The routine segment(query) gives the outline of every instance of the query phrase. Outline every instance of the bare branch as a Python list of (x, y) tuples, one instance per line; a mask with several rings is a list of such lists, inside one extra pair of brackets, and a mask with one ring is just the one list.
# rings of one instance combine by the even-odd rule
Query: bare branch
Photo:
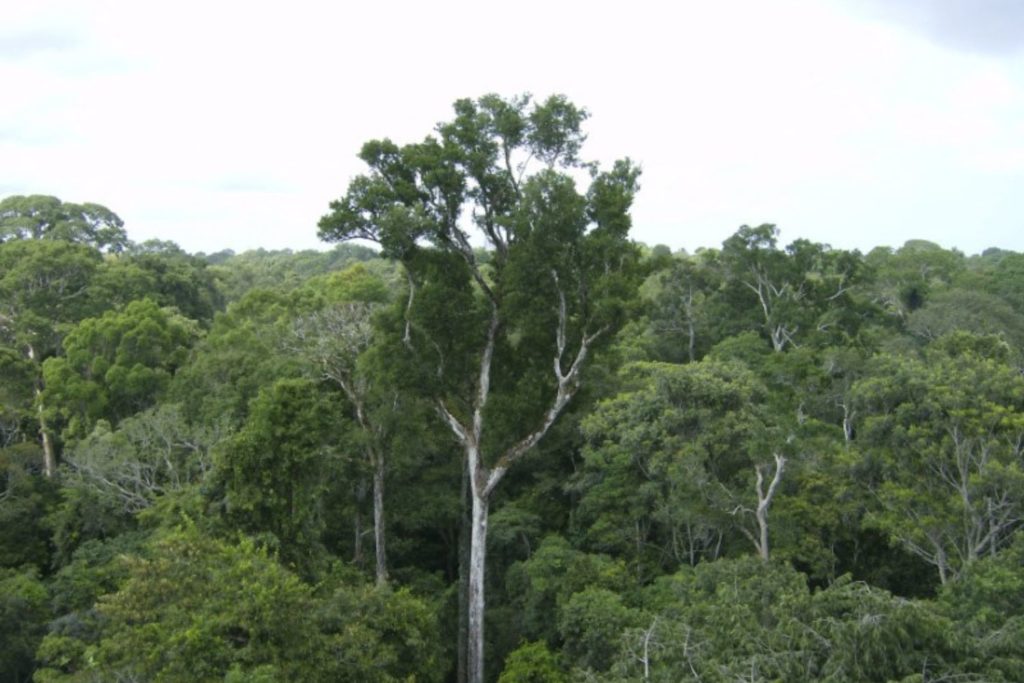
[(761, 486), (762, 478), (761, 471), (758, 469), (758, 491), (759, 499), (758, 510), (759, 514), (763, 509), (767, 515), (767, 510), (771, 503), (782, 477), (786, 461), (785, 457), (777, 453), (773, 454), (776, 465), (774, 475), (766, 495), (761, 496)]
[(473, 416), (472, 435), (475, 444), (479, 445), (481, 442), (483, 426), (483, 413), (489, 396), (491, 368), (498, 329), (500, 325), (500, 319), (496, 305), (492, 305), (491, 319), (488, 328), (487, 336), (481, 359), (477, 385), (477, 393), (474, 404)]
[[(559, 289), (559, 320), (557, 324), (556, 335), (558, 342), (553, 364), (557, 382), (556, 395), (543, 417), (539, 426), (505, 451), (497, 461), (485, 491), (485, 495), (490, 493), (513, 463), (521, 458), (535, 446), (546, 434), (576, 393), (579, 387), (578, 379), (591, 346), (608, 328), (603, 327), (591, 335), (584, 334), (572, 364), (567, 372), (562, 372), (561, 358), (565, 349), (566, 310), (564, 296)], [(558, 282), (557, 274), (553, 271), (554, 279)]]
[(415, 293), (415, 283), (411, 273), (407, 267), (403, 266), (403, 270), (406, 276), (409, 288), (409, 293), (404, 314), (405, 324), (403, 338), (403, 343), (407, 348), (412, 349), (411, 336), (411, 329), (412, 325), (411, 318), (411, 313), (414, 301)]
[(448, 409), (443, 400), (438, 400), (437, 405), (438, 410), (442, 417), (452, 430), (461, 443), (466, 443), (469, 434), (461, 423)]
[(556, 375), (559, 381), (563, 380), (564, 376), (561, 369), (561, 359), (565, 349), (566, 343), (567, 307), (564, 293), (560, 287), (558, 275), (556, 270), (552, 270), (551, 273), (554, 280), (556, 289), (558, 293), (558, 321), (556, 329), (556, 352), (554, 360), (554, 367)]

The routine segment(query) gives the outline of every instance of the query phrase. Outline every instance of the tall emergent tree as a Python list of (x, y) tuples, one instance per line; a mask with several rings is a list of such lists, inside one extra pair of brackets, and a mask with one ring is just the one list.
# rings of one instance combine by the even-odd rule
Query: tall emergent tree
[[(489, 94), (477, 100), (457, 100), (454, 119), (440, 124), (423, 142), (400, 146), (386, 139), (367, 142), (360, 153), (370, 172), (351, 181), (347, 192), (320, 221), (320, 236), (326, 240), (368, 239), (380, 244), (385, 255), (403, 262), (410, 286), (403, 325), (396, 329), (413, 377), (418, 370), (421, 384), (462, 447), (472, 506), (467, 607), (467, 679), (472, 683), (484, 680), (484, 577), (489, 503), (499, 483), (541, 440), (578, 391), (585, 361), (596, 345), (609, 337), (633, 288), (636, 252), (626, 237), (631, 223), (628, 212), (638, 185), (639, 169), (624, 159), (605, 172), (579, 160), (586, 112), (559, 95), (534, 103), (528, 95), (505, 99)], [(589, 171), (590, 188), (579, 192), (575, 180)], [(473, 250), (480, 240), (486, 245), (485, 253)]]

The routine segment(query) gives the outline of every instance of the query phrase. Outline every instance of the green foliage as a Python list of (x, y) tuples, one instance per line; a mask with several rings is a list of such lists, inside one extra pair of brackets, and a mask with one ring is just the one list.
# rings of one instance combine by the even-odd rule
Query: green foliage
[(32, 566), (44, 572), (49, 569), (51, 550), (49, 531), (44, 521), (49, 511), (55, 507), (59, 499), (59, 492), (56, 486), (38, 475), (38, 464), (41, 460), (38, 447), (33, 444), (19, 444), (0, 450), (0, 568), (15, 568), (23, 566)]
[(958, 278), (965, 268), (964, 255), (954, 250), (948, 251), (933, 243), (923, 240), (910, 240), (897, 250), (881, 247), (872, 250), (864, 259), (866, 266), (873, 271), (872, 295), (882, 306), (887, 313), (901, 320), (924, 305), (934, 293), (940, 291)]
[(212, 255), (204, 257), (210, 265), (210, 271), (216, 278), (225, 301), (229, 303), (237, 301), (251, 291), (260, 289), (287, 292), (302, 286), (312, 278), (343, 270), (355, 263), (372, 261), (378, 257), (378, 253), (364, 246), (344, 243), (326, 252), (309, 250), (295, 252), (288, 250), (271, 251), (260, 249), (237, 254), (232, 252)]
[(404, 681), (422, 681), (426, 683), (443, 680), (447, 663), (442, 655), (436, 614), (432, 606), (405, 589), (394, 590), (387, 586), (363, 586), (341, 585), (334, 588), (318, 606), (317, 620), (324, 635), (323, 654), (327, 660), (321, 674), (326, 681), (361, 683), (398, 683)]
[[(630, 224), (628, 210), (638, 186), (639, 170), (627, 160), (616, 162), (608, 172), (593, 171), (589, 188), (581, 193), (572, 177), (555, 169), (578, 167), (584, 112), (559, 95), (534, 104), (528, 96), (505, 99), (491, 94), (476, 100), (457, 100), (454, 119), (437, 126), (437, 135), (402, 147), (387, 139), (367, 142), (359, 155), (371, 170), (352, 181), (345, 196), (331, 203), (331, 212), (320, 220), (320, 236), (333, 242), (364, 238), (380, 243), (384, 255), (402, 261), (415, 288), (413, 306), (408, 312), (408, 344), (418, 356), (419, 386), (433, 396), (446, 398), (457, 415), (470, 414), (482, 345), (493, 319), (500, 321), (494, 347), (493, 378), (487, 408), (486, 450), (499, 452), (522, 434), (522, 425), (539, 421), (553, 392), (551, 361), (559, 327), (560, 300), (566, 303), (566, 338), (571, 341), (621, 323), (637, 280), (637, 252), (626, 240)], [(489, 246), (488, 263), (479, 262), (460, 218), (464, 211), (476, 216), (474, 222)], [(529, 159), (543, 160), (547, 167), (530, 173)]]
[(94, 487), (72, 485), (61, 488), (60, 501), (43, 520), (51, 532), (53, 548), (53, 565), (58, 568), (67, 564), (78, 547), (87, 541), (109, 539), (134, 529), (134, 521), (121, 502), (112, 496), (106, 495)]
[(962, 650), (953, 625), (929, 603), (900, 600), (864, 584), (841, 580), (827, 589), (814, 593), (804, 614), (799, 616), (800, 621), (809, 625), (805, 635), (808, 649), (816, 650), (817, 661), (812, 671), (819, 671), (819, 676), (826, 680), (844, 679), (858, 681), (899, 680), (921, 671), (934, 678), (961, 672), (966, 653)]
[(102, 257), (97, 250), (88, 246), (53, 240), (16, 240), (0, 243), (0, 385), (5, 387), (0, 393), (0, 423), (3, 427), (5, 442), (15, 438), (37, 438), (42, 442), (44, 466), (47, 475), (53, 475), (56, 468), (56, 450), (52, 443), (53, 429), (46, 422), (45, 405), (38, 400), (44, 387), (41, 367), (44, 360), (59, 352), (62, 338), (68, 326), (86, 317), (103, 305), (92, 296), (91, 281)]
[(75, 550), (72, 560), (58, 571), (48, 585), (51, 603), (57, 613), (64, 615), (91, 610), (98, 598), (106, 594), (115, 592), (129, 575), (129, 565), (123, 561), (123, 557), (143, 554), (148, 537), (143, 532), (129, 531), (104, 540), (88, 540)]
[(322, 559), (321, 535), (323, 531), (322, 498), (328, 478), (337, 464), (337, 452), (331, 449), (332, 423), (337, 409), (331, 405), (330, 397), (320, 392), (315, 383), (304, 380), (281, 380), (259, 394), (245, 427), (217, 450), (209, 493), (231, 527), (256, 535), (280, 551), (282, 559), (289, 565), (307, 572)]
[(441, 656), (435, 612), (428, 604), (404, 590), (359, 585), (335, 575), (320, 586), (321, 598), (250, 540), (233, 543), (215, 540), (191, 526), (140, 546), (141, 537), (125, 536), (116, 542), (86, 544), (79, 549), (73, 562), (59, 573), (52, 588), (54, 604), (66, 615), (54, 622), (38, 653), (45, 666), (37, 675), (40, 680), (56, 682), (114, 680), (119, 676), (158, 681), (212, 680), (269, 681), (440, 681), (447, 664)]
[(498, 679), (498, 683), (568, 683), (568, 677), (559, 662), (559, 657), (554, 653), (542, 642), (534, 642), (524, 644), (511, 653), (506, 660), (505, 667)]
[(703, 563), (656, 582), (642, 599), (649, 612), (643, 628), (626, 631), (609, 680), (634, 680), (646, 664), (651, 681), (754, 679), (796, 681), (877, 681), (900, 680), (924, 670), (931, 676), (976, 674), (969, 652), (958, 643), (949, 621), (930, 605), (897, 599), (884, 592), (844, 579), (816, 593), (809, 592), (803, 577), (786, 566), (746, 558)]
[(169, 388), (169, 400), (181, 405), (189, 422), (210, 423), (225, 419), (232, 428), (240, 427), (247, 417), (250, 403), (263, 387), (267, 387), (279, 379), (300, 377), (302, 373), (302, 365), (286, 348), (292, 333), (291, 327), (296, 318), (317, 308), (321, 303), (315, 293), (310, 291), (285, 292), (265, 290), (254, 290), (216, 316), (210, 330), (195, 347), (191, 361), (176, 373)]
[(1010, 304), (996, 296), (980, 290), (955, 288), (934, 293), (926, 304), (909, 315), (907, 319), (907, 328), (912, 334), (930, 342), (957, 331), (962, 331), (978, 334), (1000, 336), (1008, 342), (1019, 360), (1024, 347), (1024, 322)]
[(721, 262), (725, 275), (722, 294), (736, 309), (737, 317), (748, 329), (756, 320), (776, 352), (810, 342), (815, 344), (832, 343), (856, 334), (859, 322), (852, 293), (864, 280), (863, 263), (858, 253), (834, 250), (827, 245), (797, 239), (783, 250), (777, 248), (778, 229), (773, 225), (765, 224), (758, 227), (743, 226), (722, 245)]
[(160, 308), (155, 302), (147, 299), (128, 304), (124, 309), (81, 321), (63, 340), (64, 356), (47, 360), (43, 368), (46, 389), (43, 401), (67, 422), (66, 437), (82, 439), (102, 419), (115, 425), (126, 417), (151, 407), (161, 398), (177, 368), (183, 365), (199, 332), (194, 323), (169, 310)]
[(174, 308), (185, 317), (199, 322), (204, 326), (208, 326), (216, 312), (222, 309), (224, 304), (215, 275), (204, 260), (186, 253), (174, 243), (152, 240), (139, 244), (130, 244), (125, 252), (113, 257), (107, 256), (92, 285), (96, 297), (112, 306), (123, 306), (135, 300), (150, 298), (161, 306)]
[(0, 666), (0, 683), (21, 683), (30, 679), (33, 669), (34, 653), (45, 632), (46, 623), (50, 615), (46, 588), (40, 580), (38, 571), (32, 567), (19, 570), (0, 568)]
[(958, 333), (937, 341), (922, 359), (884, 354), (876, 359), (871, 375), (858, 382), (854, 389), (863, 417), (860, 439), (879, 469), (879, 479), (871, 483), (883, 508), (872, 516), (872, 521), (936, 568), (943, 583), (986, 554), (995, 552), (1007, 543), (1024, 512), (1024, 466), (1020, 459), (1020, 445), (1024, 436), (1024, 380), (1016, 369), (1006, 363), (1007, 348), (997, 339)]
[(34, 239), (56, 240), (84, 244), (113, 252), (122, 251), (128, 243), (121, 219), (105, 207), (91, 203), (81, 204), (65, 203), (52, 196), (33, 195), (29, 196), (10, 196), (0, 201), (0, 242)]
[(755, 670), (759, 678), (789, 680), (799, 669), (787, 658), (800, 656), (798, 652), (791, 653), (778, 642), (778, 634), (794, 617), (795, 600), (806, 595), (805, 578), (783, 565), (763, 562), (751, 556), (735, 560), (725, 559), (683, 568), (674, 575), (660, 579), (644, 593), (641, 603), (664, 623), (661, 638), (676, 631), (685, 645), (679, 649), (673, 648), (664, 650), (665, 665), (681, 677), (695, 670), (702, 675), (724, 669), (737, 675), (741, 672)]
[(980, 284), (988, 291), (998, 296), (1013, 307), (1019, 313), (1024, 305), (1024, 254), (1009, 252), (1003, 254), (989, 271), (985, 271)]
[[(48, 625), (47, 633), (36, 654), (36, 658), (54, 668), (40, 670), (36, 675), (47, 680), (65, 680), (60, 678), (57, 669), (64, 673), (81, 672), (89, 668), (89, 661), (102, 637), (107, 621), (95, 608), (96, 601), (102, 596), (116, 591), (129, 578), (129, 565), (122, 558), (144, 552), (145, 536), (136, 532), (127, 532), (105, 541), (91, 540), (84, 543), (75, 551), (73, 560), (60, 569), (49, 584), (50, 603), (56, 616)], [(85, 680), (94, 680), (90, 674)]]
[(148, 559), (127, 556), (128, 577), (117, 592), (99, 600), (97, 610), (104, 621), (101, 640), (87, 648), (80, 669), (68, 670), (70, 662), (49, 659), (50, 649), (44, 647), (45, 681), (87, 681), (97, 677), (109, 680), (127, 677), (156, 681), (198, 681), (221, 680), (233, 666), (246, 670), (269, 666), (279, 678), (317, 681), (317, 633), (308, 613), (314, 605), (310, 589), (276, 563), (272, 557), (245, 539), (236, 545), (211, 539), (191, 530), (183, 530), (156, 542)]
[(946, 607), (958, 626), (975, 645), (980, 663), (985, 663), (993, 680), (1019, 680), (1024, 673), (1024, 582), (1024, 536), (1018, 531), (1011, 545), (997, 555), (981, 558), (964, 571), (957, 580), (946, 585), (940, 594), (940, 604)]
[(33, 410), (38, 368), (21, 350), (15, 347), (0, 345), (0, 377), (3, 381), (0, 385), (0, 448), (15, 443), (27, 433), (31, 433), (37, 415)]
[(528, 560), (514, 564), (508, 572), (508, 592), (512, 595), (521, 621), (521, 633), (530, 640), (542, 639), (554, 645), (560, 638), (557, 625), (551, 617), (558, 614), (574, 595), (589, 588), (621, 592), (631, 581), (624, 563), (602, 555), (588, 554), (572, 548), (566, 540), (559, 536), (547, 536)]
[(305, 284), (306, 288), (319, 292), (328, 303), (362, 302), (372, 304), (385, 304), (393, 300), (401, 287), (398, 282), (401, 276), (395, 263), (378, 261), (356, 263), (342, 270), (334, 271), (329, 274), (311, 279)]
[(773, 437), (763, 406), (766, 391), (754, 375), (740, 364), (707, 359), (683, 366), (651, 363), (634, 364), (624, 368), (623, 379), (629, 389), (601, 403), (581, 424), (589, 446), (584, 450), (585, 466), (576, 484), (581, 494), (579, 513), (591, 548), (632, 558), (642, 576), (649, 576), (658, 569), (715, 557), (722, 545), (722, 536), (736, 527), (731, 513), (738, 506), (751, 507), (753, 465), (771, 459)]
[(94, 304), (89, 295), (90, 282), (102, 258), (99, 252), (87, 246), (59, 241), (8, 241), (0, 245), (0, 311), (4, 324), (0, 329), (5, 343), (18, 348), (21, 354), (27, 346), (32, 348), (31, 358), (36, 364), (56, 352), (64, 325), (83, 319), (92, 313)]
[(610, 666), (617, 651), (622, 633), (629, 628), (637, 626), (642, 618), (640, 612), (625, 605), (620, 595), (603, 588), (587, 588), (572, 595), (559, 612), (558, 625), (559, 633), (564, 641), (563, 652), (567, 659), (576, 667), (584, 669), (605, 670)]
[(717, 340), (721, 330), (721, 322), (729, 316), (718, 290), (722, 286), (723, 272), (714, 253), (703, 252), (695, 257), (681, 256), (670, 261), (668, 267), (652, 275), (648, 287), (650, 328), (648, 344), (655, 359), (674, 362), (691, 362), (702, 357)]
[[(493, 495), (488, 537), (487, 668), (498, 681), (1024, 681), (1024, 382), (1022, 378), (1024, 255), (997, 249), (972, 258), (921, 240), (861, 256), (802, 239), (780, 247), (774, 225), (743, 226), (719, 248), (688, 254), (628, 243), (629, 213), (640, 173), (626, 160), (603, 172), (581, 158), (586, 112), (566, 100), (487, 97), (456, 102), (454, 116), (417, 144), (369, 141), (360, 154), (368, 167), (319, 224), (325, 239), (369, 238), (382, 249), (343, 244), (328, 251), (187, 254), (172, 242), (129, 243), (117, 216), (102, 207), (39, 196), (0, 200), (0, 682), (199, 681), (437, 681), (454, 679), (461, 551), (466, 547), (463, 465), (439, 412), (439, 400), (466, 429), (473, 423), (480, 369), (493, 330), (490, 394), (480, 417), (484, 475), (544, 417), (558, 388), (552, 365), (567, 369), (587, 335), (589, 374), (560, 419)], [(750, 557), (758, 470), (770, 479), (775, 452), (789, 459), (770, 512), (772, 559)], [(373, 587), (366, 582), (374, 473), (386, 484), (389, 579)], [(47, 478), (39, 468), (43, 432), (63, 465)]]

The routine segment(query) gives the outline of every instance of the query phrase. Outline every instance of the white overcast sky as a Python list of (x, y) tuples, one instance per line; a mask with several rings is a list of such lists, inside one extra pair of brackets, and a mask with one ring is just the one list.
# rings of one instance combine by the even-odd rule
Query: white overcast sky
[(1024, 0), (685, 0), (653, 2), (435, 0), (428, 2), (132, 2), (0, 0), (0, 194), (52, 194), (66, 201), (103, 203), (124, 218), (131, 239), (171, 239), (190, 251), (320, 247), (315, 222), (362, 168), (355, 155), (364, 140), (387, 136), (400, 143), (419, 140), (449, 114), (453, 100), (488, 93), (563, 93), (592, 112), (585, 155), (607, 163), (627, 155), (644, 165), (643, 188), (634, 209), (635, 239), (687, 249), (718, 245), (742, 224), (777, 223), (785, 243), (799, 237), (862, 250), (922, 237), (973, 254), (991, 246), (1024, 251)]

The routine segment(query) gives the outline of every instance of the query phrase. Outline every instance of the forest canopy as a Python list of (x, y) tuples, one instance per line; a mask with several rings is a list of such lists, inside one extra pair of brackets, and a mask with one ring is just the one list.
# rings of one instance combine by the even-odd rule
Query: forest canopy
[(845, 681), (1024, 681), (1024, 254), (994, 248), (973, 256), (922, 239), (860, 253), (802, 239), (781, 245), (776, 225), (740, 226), (727, 241), (688, 253), (630, 240), (630, 205), (642, 182), (639, 166), (624, 158), (603, 169), (586, 157), (586, 111), (566, 99), (487, 96), (455, 102), (453, 114), (418, 142), (369, 141), (359, 152), (367, 170), (325, 201), (319, 235), (336, 246), (323, 251), (190, 254), (170, 241), (133, 242), (113, 210), (42, 195), (0, 199), (0, 683), (108, 681)]

